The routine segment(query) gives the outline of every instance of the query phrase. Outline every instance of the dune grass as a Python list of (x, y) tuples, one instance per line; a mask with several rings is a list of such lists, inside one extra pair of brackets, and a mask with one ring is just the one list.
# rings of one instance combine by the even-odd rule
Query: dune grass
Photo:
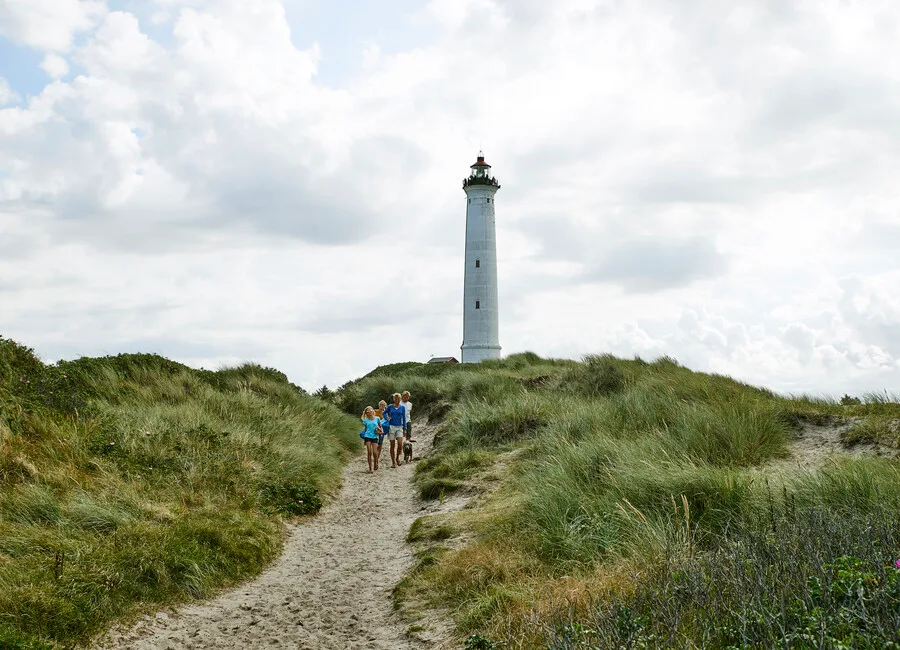
[[(456, 490), (491, 492), (450, 527), (433, 518), (414, 529), (422, 559), (398, 590), (398, 596), (452, 609), (461, 635), (472, 635), (469, 646), (541, 648), (799, 647), (885, 647), (900, 641), (895, 610), (897, 582), (888, 564), (900, 556), (897, 522), (900, 488), (897, 463), (875, 458), (832, 462), (786, 475), (766, 468), (788, 454), (792, 432), (803, 423), (826, 423), (854, 417), (856, 439), (895, 442), (900, 409), (895, 397), (882, 394), (840, 401), (810, 396), (786, 397), (721, 376), (692, 372), (667, 356), (652, 362), (593, 355), (578, 362), (542, 359), (527, 352), (498, 361), (463, 366), (402, 364), (377, 370), (337, 391), (333, 399), (351, 414), (397, 386), (410, 390), (420, 413), (431, 410), (442, 418), (436, 453), (416, 466), (416, 482), (424, 498), (441, 498)], [(833, 595), (860, 582), (878, 605)], [(494, 465), (505, 468), (499, 488), (481, 480)], [(739, 570), (742, 562), (755, 569), (746, 575)], [(716, 629), (717, 620), (728, 621), (727, 629)], [(777, 576), (788, 566), (783, 583)]]
[(282, 373), (250, 364), (216, 372), (195, 370), (154, 355), (128, 355), (43, 365), (28, 348), (0, 337), (0, 648), (51, 648), (83, 643), (113, 622), (159, 606), (204, 596), (256, 573), (276, 556), (281, 546), (280, 518), (315, 513), (329, 493), (338, 487), (342, 465), (356, 444), (354, 420), (289, 383)]

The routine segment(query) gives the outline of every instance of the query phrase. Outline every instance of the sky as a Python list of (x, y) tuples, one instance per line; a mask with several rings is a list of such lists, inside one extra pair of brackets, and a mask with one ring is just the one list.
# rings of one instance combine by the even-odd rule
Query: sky
[(666, 354), (695, 370), (724, 374), (783, 393), (836, 395), (900, 391), (900, 12), (892, 0), (737, 1), (591, 0), (0, 0), (0, 335), (29, 344), (45, 361), (151, 351), (196, 367), (216, 368), (249, 360), (280, 369), (304, 389), (339, 385), (383, 363), (457, 355), (461, 344), (465, 199), (460, 183), (481, 148), (502, 186), (496, 197), (501, 343), (505, 355), (528, 350), (564, 359), (599, 353), (650, 360)]

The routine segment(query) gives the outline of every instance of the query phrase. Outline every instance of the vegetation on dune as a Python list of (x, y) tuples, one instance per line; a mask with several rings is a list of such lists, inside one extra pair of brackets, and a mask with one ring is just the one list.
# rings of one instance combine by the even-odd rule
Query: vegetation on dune
[(218, 371), (195, 370), (155, 355), (133, 354), (44, 365), (29, 348), (0, 337), (0, 648), (63, 648), (85, 641), (113, 621), (152, 607), (209, 595), (213, 590), (256, 573), (279, 552), (281, 539), (280, 517), (315, 513), (322, 498), (338, 486), (343, 462), (357, 442), (354, 420), (291, 384), (282, 373), (250, 364)]
[(411, 391), (419, 413), (430, 411), (442, 420), (436, 452), (416, 465), (416, 482), (424, 498), (442, 498), (458, 489), (486, 494), (461, 517), (422, 519), (410, 532), (410, 540), (421, 546), (420, 561), (398, 590), (399, 596), (451, 607), (469, 647), (617, 648), (896, 647), (900, 642), (900, 518), (900, 466), (882, 458), (833, 459), (823, 465), (783, 471), (793, 432), (805, 425), (851, 421), (843, 443), (873, 442), (896, 446), (900, 407), (891, 395), (873, 395), (839, 400), (782, 396), (721, 376), (692, 372), (666, 356), (653, 362), (592, 355), (581, 362), (542, 359), (528, 352), (501, 360), (466, 366), (402, 364), (381, 368), (333, 393), (332, 399), (351, 414), (399, 386)]
[(866, 511), (782, 508), (760, 521), (748, 521), (701, 552), (686, 552), (684, 546), (667, 546), (660, 558), (626, 575), (632, 586), (608, 598), (596, 599), (586, 611), (568, 611), (545, 624), (544, 635), (550, 649), (563, 650), (589, 648), (726, 648), (748, 650), (755, 648), (832, 648), (877, 649), (897, 647), (900, 624), (900, 569), (894, 560), (900, 540), (900, 518), (895, 506), (876, 506)]

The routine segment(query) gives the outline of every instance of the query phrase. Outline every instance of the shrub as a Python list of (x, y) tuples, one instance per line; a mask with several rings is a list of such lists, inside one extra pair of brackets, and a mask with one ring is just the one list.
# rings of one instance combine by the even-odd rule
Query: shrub
[(294, 483), (287, 480), (281, 480), (271, 484), (265, 484), (260, 489), (262, 505), (269, 510), (288, 516), (315, 514), (323, 505), (317, 489), (311, 485)]
[(14, 387), (29, 377), (38, 375), (44, 369), (44, 365), (37, 357), (32, 349), (14, 341), (0, 336), (0, 381), (8, 387)]
[(612, 355), (590, 355), (585, 357), (582, 376), (579, 387), (588, 397), (597, 397), (620, 391), (625, 385), (625, 378)]
[(499, 650), (500, 646), (487, 637), (477, 634), (472, 634), (466, 638), (465, 643), (464, 650)]

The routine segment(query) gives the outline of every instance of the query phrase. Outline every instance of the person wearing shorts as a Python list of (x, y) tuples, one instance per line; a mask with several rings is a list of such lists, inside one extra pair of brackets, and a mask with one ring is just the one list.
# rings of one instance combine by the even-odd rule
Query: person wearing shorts
[(405, 435), (408, 440), (412, 440), (412, 429), (411, 418), (412, 404), (410, 401), (410, 395), (409, 391), (404, 391), (402, 394), (402, 399), (401, 403), (406, 410), (406, 420)]
[(386, 436), (390, 443), (390, 450), (393, 468), (402, 465), (403, 436), (406, 425), (406, 412), (401, 403), (401, 395), (398, 393), (393, 393), (393, 404), (389, 405), (384, 412), (385, 418), (388, 422), (390, 427), (390, 433)]
[(367, 406), (364, 411), (361, 419), (364, 426), (362, 436), (367, 452), (368, 472), (371, 473), (378, 469), (377, 445), (379, 434), (382, 434), (382, 418), (375, 415), (375, 411), (371, 406)]

